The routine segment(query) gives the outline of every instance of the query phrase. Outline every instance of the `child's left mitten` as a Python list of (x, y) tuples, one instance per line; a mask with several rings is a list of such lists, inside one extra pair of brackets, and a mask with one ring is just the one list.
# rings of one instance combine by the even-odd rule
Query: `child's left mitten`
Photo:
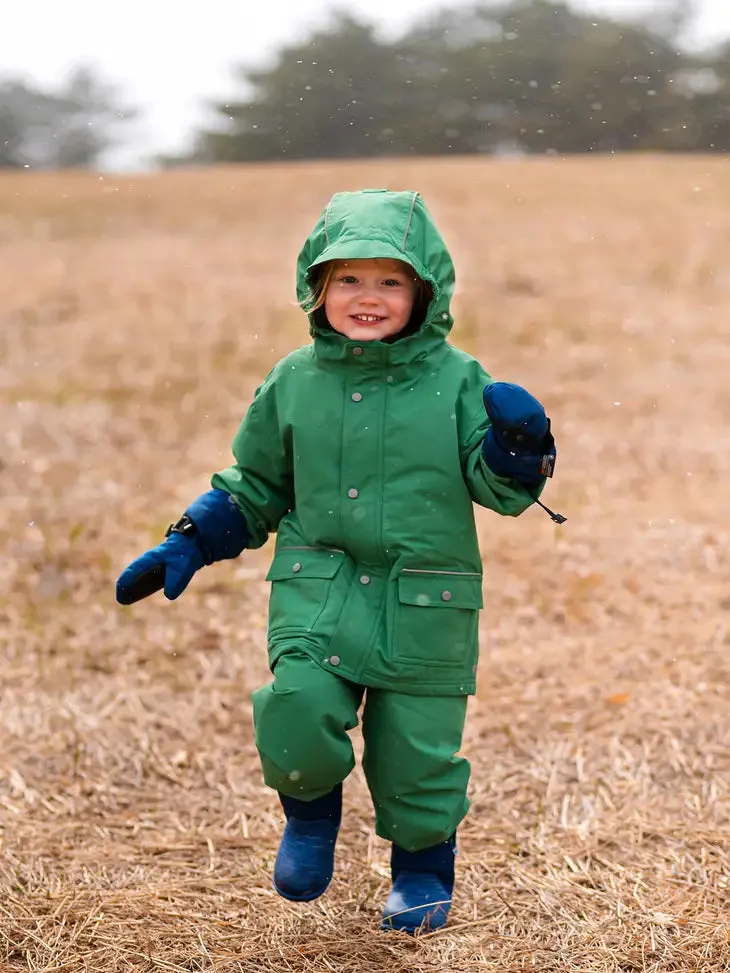
[(483, 396), (485, 408), (491, 423), (482, 445), (483, 456), (490, 469), (497, 475), (512, 479), (525, 486), (537, 486), (545, 478), (553, 475), (556, 456), (556, 448), (550, 425), (550, 421), (539, 401), (522, 387), (511, 383), (495, 382), (485, 388)]

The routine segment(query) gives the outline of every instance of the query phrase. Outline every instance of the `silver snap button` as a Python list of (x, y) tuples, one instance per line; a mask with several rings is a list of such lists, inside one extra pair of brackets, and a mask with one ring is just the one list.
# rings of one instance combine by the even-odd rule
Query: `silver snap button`
[(442, 592), (441, 597), (443, 601), (447, 602), (451, 600), (452, 598), (452, 594), (450, 591), (446, 590)]
[(394, 382), (394, 378), (392, 375), (388, 375), (386, 378), (386, 382), (388, 383), (392, 383)]
[(352, 355), (360, 357), (363, 353), (363, 349), (360, 347), (354, 347), (352, 350)]
[(296, 573), (300, 571), (302, 566), (300, 562), (296, 562), (292, 567), (292, 571)]
[(370, 583), (370, 577), (366, 575), (364, 575), (360, 577), (360, 583), (364, 585), (366, 585)]
[(340, 663), (340, 657), (336, 655), (334, 655), (330, 657), (329, 661), (332, 666), (338, 666)]
[(359, 392), (354, 392), (351, 397), (352, 401), (356, 402), (360, 402), (361, 401), (363, 397), (361, 393)]
[(352, 498), (353, 499), (358, 497), (359, 493), (359, 491), (355, 488), (350, 488), (348, 491), (348, 497)]

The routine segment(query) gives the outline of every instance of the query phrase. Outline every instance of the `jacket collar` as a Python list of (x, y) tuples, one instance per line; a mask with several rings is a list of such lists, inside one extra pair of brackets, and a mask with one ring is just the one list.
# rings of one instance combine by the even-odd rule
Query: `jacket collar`
[(437, 355), (445, 346), (444, 334), (424, 324), (419, 331), (401, 340), (390, 343), (379, 341), (353, 341), (336, 332), (317, 329), (314, 334), (314, 354), (319, 361), (356, 369), (361, 368), (368, 371), (386, 370), (393, 367), (400, 367), (422, 362)]

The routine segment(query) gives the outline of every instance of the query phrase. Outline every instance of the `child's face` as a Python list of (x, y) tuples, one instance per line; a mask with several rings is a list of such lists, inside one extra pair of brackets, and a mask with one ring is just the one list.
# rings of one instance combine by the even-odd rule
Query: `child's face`
[(388, 259), (358, 259), (337, 262), (325, 295), (325, 312), (331, 327), (351, 340), (364, 341), (382, 340), (400, 332), (410, 320), (417, 288), (417, 280), (414, 270), (404, 262)]

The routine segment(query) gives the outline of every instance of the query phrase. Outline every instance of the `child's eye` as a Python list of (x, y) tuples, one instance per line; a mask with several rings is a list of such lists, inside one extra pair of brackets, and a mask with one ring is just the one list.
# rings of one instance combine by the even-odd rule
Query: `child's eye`
[(402, 286), (402, 281), (398, 279), (391, 278), (384, 281), (385, 286), (389, 287), (396, 286), (394, 287)]
[(352, 284), (357, 282), (357, 278), (352, 275), (343, 275), (338, 278), (341, 283), (348, 284)]

